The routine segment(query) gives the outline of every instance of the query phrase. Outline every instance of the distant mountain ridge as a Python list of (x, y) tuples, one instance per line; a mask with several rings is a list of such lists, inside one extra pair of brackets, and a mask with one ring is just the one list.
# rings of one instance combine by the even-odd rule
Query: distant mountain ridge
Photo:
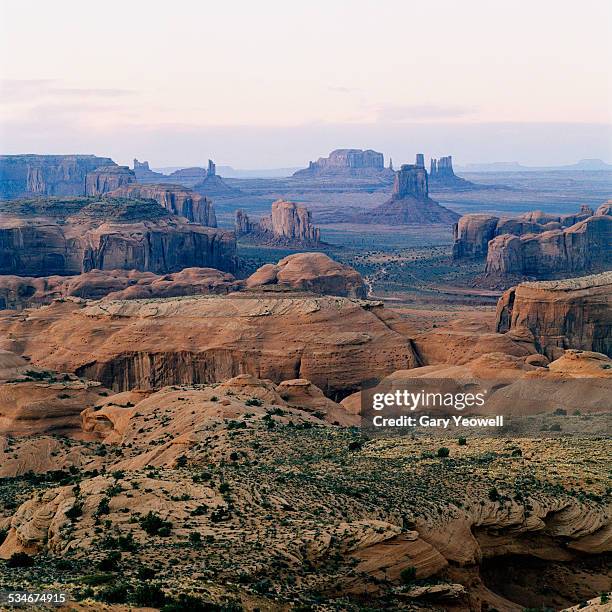
[(576, 163), (567, 165), (553, 166), (525, 166), (516, 161), (510, 162), (472, 163), (461, 166), (456, 166), (458, 170), (464, 172), (526, 172), (549, 171), (612, 171), (612, 164), (609, 164), (600, 159), (583, 159)]

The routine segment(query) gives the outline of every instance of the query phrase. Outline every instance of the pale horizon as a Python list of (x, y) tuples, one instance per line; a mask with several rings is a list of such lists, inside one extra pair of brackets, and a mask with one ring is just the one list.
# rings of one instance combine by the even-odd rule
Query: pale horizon
[(612, 53), (609, 31), (612, 7), (607, 1), (565, 2), (515, 2), (511, 6), (477, 0), (468, 5), (442, 0), (432, 5), (391, 1), (375, 4), (362, 1), (311, 2), (304, 6), (270, 0), (255, 4), (241, 1), (223, 4), (182, 1), (164, 7), (108, 1), (101, 12), (99, 6), (67, 0), (44, 4), (27, 0), (19, 3), (2, 2), (2, 129), (0, 136), (1, 153), (88, 153), (111, 157), (119, 163), (131, 165), (133, 158), (150, 161), (151, 167), (201, 165), (210, 157), (220, 165), (248, 168), (300, 167), (336, 148), (374, 148), (399, 163), (411, 161), (417, 151), (433, 156), (452, 154), (457, 164), (505, 161), (531, 165), (561, 165), (592, 157), (612, 161), (612, 94), (607, 62)]

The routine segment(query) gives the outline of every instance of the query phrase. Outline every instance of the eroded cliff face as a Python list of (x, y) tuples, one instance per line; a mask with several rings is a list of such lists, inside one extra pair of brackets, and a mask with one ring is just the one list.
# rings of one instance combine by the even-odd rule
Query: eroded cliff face
[(87, 174), (86, 179), (86, 184), (85, 195), (92, 196), (99, 196), (128, 184), (135, 183), (136, 180), (134, 172), (125, 166), (108, 165), (95, 170)]
[(539, 278), (549, 278), (559, 274), (572, 274), (600, 269), (604, 269), (612, 263), (612, 217), (604, 215), (590, 217), (564, 229), (554, 229), (537, 234), (530, 234), (519, 236), (511, 234), (502, 234), (489, 241), (485, 273), (489, 277), (525, 276)]
[(29, 196), (81, 196), (87, 193), (87, 176), (98, 169), (101, 173), (103, 168), (119, 168), (112, 159), (90, 155), (5, 155), (0, 157), (0, 199), (10, 199)]
[(609, 208), (604, 203), (595, 214), (589, 206), (582, 206), (579, 213), (561, 216), (543, 213), (542, 211), (532, 211), (514, 218), (497, 216), (485, 214), (470, 214), (462, 216), (454, 227), (453, 259), (457, 260), (470, 259), (485, 259), (489, 249), (488, 243), (495, 238), (507, 234), (517, 236), (541, 233), (570, 227), (593, 216), (609, 215)]
[(217, 221), (215, 211), (211, 200), (187, 188), (177, 185), (157, 184), (143, 185), (138, 183), (116, 189), (109, 196), (137, 199), (151, 199), (155, 201), (171, 213), (184, 217), (190, 221), (209, 227), (217, 227)]
[(556, 358), (562, 355), (564, 349), (571, 348), (598, 352), (612, 357), (612, 271), (600, 274), (560, 281), (526, 282), (512, 288), (504, 293), (497, 306), (496, 319), (497, 331), (501, 333), (510, 332), (514, 334), (527, 330), (533, 337), (539, 351), (551, 358)]
[(187, 297), (149, 302), (133, 301), (108, 301), (89, 304), (58, 301), (27, 314), (6, 312), (0, 315), (2, 337), (12, 334), (10, 344), (31, 357), (33, 364), (59, 371), (75, 372), (90, 379), (107, 383), (116, 390), (153, 388), (165, 385), (216, 382), (244, 373), (277, 381), (306, 377), (331, 397), (343, 396), (356, 390), (366, 381), (380, 377), (393, 370), (415, 367), (417, 360), (409, 339), (390, 329), (376, 313), (380, 305), (355, 301), (347, 298), (235, 293), (227, 296)]
[(142, 200), (81, 198), (72, 200), (47, 200), (21, 201), (4, 208), (0, 225), (0, 273), (36, 276), (79, 274), (91, 270), (133, 269), (162, 273), (178, 271), (186, 267), (212, 267), (231, 272), (236, 266), (234, 234), (191, 223), (172, 215), (151, 200)]

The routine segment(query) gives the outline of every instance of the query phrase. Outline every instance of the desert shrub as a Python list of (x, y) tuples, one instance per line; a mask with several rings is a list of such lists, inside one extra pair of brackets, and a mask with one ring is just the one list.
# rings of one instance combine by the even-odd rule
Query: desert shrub
[(263, 401), (261, 399), (257, 398), (250, 398), (245, 401), (245, 405), (248, 406), (261, 406), (263, 405)]
[(553, 411), (553, 413), (554, 415), (559, 416), (566, 416), (568, 411), (562, 408), (558, 408)]
[(189, 541), (194, 544), (199, 544), (201, 541), (201, 534), (198, 532), (190, 532), (189, 537)]
[(237, 452), (233, 451), (230, 455), (229, 457), (231, 461), (237, 461), (239, 458), (239, 456)]
[(4, 528), (6, 529), (0, 529), (0, 545), (4, 542), (8, 534), (8, 529)]
[(497, 487), (491, 487), (488, 492), (488, 496), (491, 501), (496, 502), (500, 500), (501, 496), (496, 488)]
[(31, 556), (26, 553), (22, 552), (16, 552), (8, 559), (7, 563), (7, 567), (12, 568), (19, 568), (32, 567), (34, 564), (34, 560)]
[(156, 576), (156, 572), (154, 569), (144, 566), (140, 566), (137, 571), (137, 577), (141, 580), (148, 580), (153, 578)]
[(65, 515), (71, 520), (74, 520), (81, 516), (83, 513), (82, 509), (83, 505), (81, 502), (76, 502), (72, 507), (65, 511)]
[(114, 573), (105, 573), (86, 575), (81, 578), (81, 582), (87, 585), (94, 586), (105, 584), (112, 582), (116, 577)]
[(112, 551), (98, 563), (98, 569), (105, 572), (112, 571), (116, 570), (120, 561), (122, 557), (121, 552), (115, 550)]
[(458, 440), (458, 444), (461, 446), (465, 446), (467, 443), (467, 438), (465, 437), (459, 437)]
[(522, 456), (522, 450), (519, 448), (515, 448), (514, 450), (513, 448), (511, 455), (514, 457)]
[(106, 603), (112, 604), (115, 603), (126, 603), (128, 596), (128, 588), (126, 584), (120, 583), (115, 584), (110, 584), (97, 593), (97, 598)]
[(145, 583), (136, 587), (132, 600), (136, 605), (150, 607), (159, 608), (165, 603), (166, 599), (164, 592), (157, 584)]
[(229, 483), (225, 482), (224, 482), (219, 485), (219, 492), (223, 494), (229, 492), (231, 487), (230, 487)]
[(110, 510), (109, 505), (110, 499), (107, 497), (103, 497), (100, 501), (98, 505), (97, 509), (95, 513), (97, 515), (109, 514)]
[(440, 447), (437, 451), (437, 453), (436, 453), (438, 457), (443, 458), (448, 457), (450, 453), (450, 449), (446, 447)]
[(400, 579), (403, 584), (406, 585), (413, 583), (416, 578), (416, 569), (413, 565), (409, 567), (405, 568), (400, 572)]
[(163, 519), (157, 514), (150, 510), (145, 516), (140, 519), (140, 524), (144, 531), (150, 535), (154, 535), (165, 536), (169, 535), (172, 528), (172, 523)]
[(355, 440), (356, 441), (351, 441), (348, 446), (348, 450), (351, 451), (358, 451), (362, 449), (363, 444), (361, 441)]
[(561, 426), (559, 423), (555, 423), (550, 426), (549, 431), (556, 431), (554, 432), (560, 431), (562, 430)]

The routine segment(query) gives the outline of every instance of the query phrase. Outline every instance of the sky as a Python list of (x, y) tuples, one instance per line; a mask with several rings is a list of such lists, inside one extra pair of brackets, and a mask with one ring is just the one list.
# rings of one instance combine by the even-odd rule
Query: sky
[(601, 158), (612, 163), (612, 3), (608, 0), (421, 1), (403, 0), (315, 0), (292, 2), (285, 0), (250, 0), (149, 2), (144, 0), (91, 2), (71, 0), (0, 0), (0, 153), (93, 153), (131, 164), (133, 157), (149, 160), (152, 167), (204, 164), (210, 156), (220, 165), (248, 168), (302, 166), (335, 148), (375, 148), (397, 163), (411, 161), (417, 151), (432, 156), (452, 154), (457, 163), (515, 161), (533, 165), (572, 163), (583, 158)]

